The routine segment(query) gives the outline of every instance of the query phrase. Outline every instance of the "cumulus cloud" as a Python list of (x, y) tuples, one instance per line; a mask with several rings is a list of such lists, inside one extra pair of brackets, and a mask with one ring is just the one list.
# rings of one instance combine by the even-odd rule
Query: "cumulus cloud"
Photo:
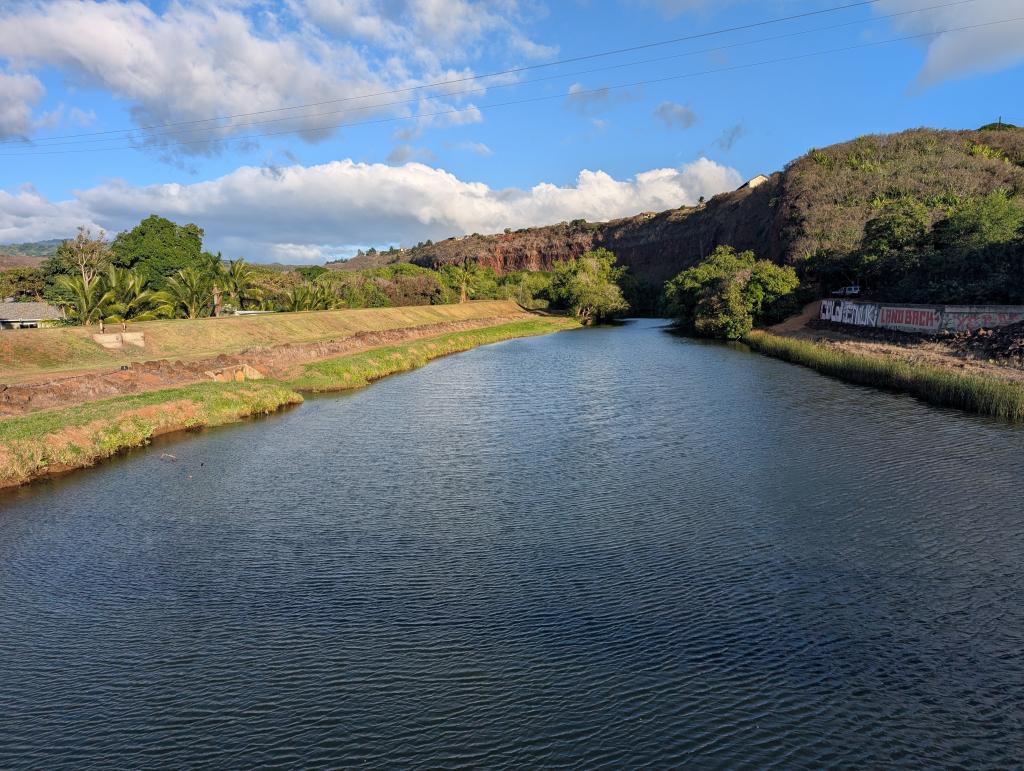
[[(1000, 70), (1024, 61), (1024, 22), (1018, 21), (941, 34), (926, 41), (926, 59), (918, 78), (918, 86), (927, 87), (949, 79)], [(921, 34), (947, 29), (976, 25), (1024, 16), (1024, 0), (976, 0), (971, 3), (933, 10), (926, 14), (909, 14), (894, 21), (895, 27), (906, 34)], [(877, 0), (874, 6), (879, 13), (888, 14), (912, 10), (921, 6), (916, 0)]]
[(418, 163), (395, 166), (339, 161), (318, 165), (271, 168), (244, 166), (220, 178), (197, 183), (136, 186), (117, 180), (77, 193), (70, 201), (50, 202), (31, 189), (12, 195), (0, 192), (0, 243), (68, 236), (80, 224), (112, 231), (128, 228), (153, 211), (178, 221), (193, 221), (205, 228), (209, 248), (258, 260), (314, 261), (368, 244), (410, 243), (470, 232), (499, 232), (506, 227), (517, 228), (579, 218), (595, 221), (677, 207), (737, 187), (742, 180), (737, 171), (704, 158), (677, 168), (654, 169), (620, 181), (602, 171), (582, 170), (572, 186), (541, 183), (529, 189), (494, 189), (480, 182), (463, 181), (446, 171)]
[(306, 0), (299, 5), (313, 22), (335, 33), (356, 37), (389, 49), (410, 53), (419, 61), (437, 63), (437, 51), (444, 51), (447, 57), (466, 58), (488, 36), (496, 33), (516, 52), (534, 58), (553, 56), (558, 49), (529, 40), (516, 24), (520, 15), (517, 2), (507, 0), (501, 3), (474, 2), (470, 0), (354, 0)]
[(666, 127), (670, 129), (676, 128), (685, 129), (692, 127), (697, 122), (697, 115), (695, 111), (688, 106), (671, 101), (665, 100), (654, 110), (654, 115), (665, 124)]
[[(517, 51), (527, 45), (515, 22), (519, 13), (513, 0), (493, 4), (468, 0), (290, 0), (280, 12), (247, 13), (244, 4), (181, 0), (158, 11), (141, 2), (102, 0), (54, 0), (44, 3), (14, 1), (0, 9), (0, 61), (24, 74), (50, 67), (63, 72), (73, 84), (102, 89), (129, 102), (134, 121), (141, 127), (180, 124), (155, 130), (143, 128), (134, 138), (139, 142), (197, 154), (215, 152), (217, 139), (267, 131), (295, 133), (312, 143), (330, 136), (337, 124), (388, 116), (411, 115), (416, 105), (394, 104), (395, 99), (356, 99), (370, 94), (453, 78), (473, 77), (471, 69), (445, 70), (441, 61), (468, 57), (467, 46), (482, 44), (495, 36), (518, 39)], [(0, 90), (0, 130), (9, 135), (29, 132), (31, 106), (42, 94), (40, 82), (29, 74), (5, 75)], [(441, 126), (479, 119), (479, 111), (471, 107), (466, 118), (433, 119), (421, 125)], [(208, 121), (213, 115), (249, 115), (228, 121)], [(361, 38), (383, 46), (372, 51), (358, 45)], [(333, 38), (328, 28), (347, 34), (345, 39)], [(290, 107), (314, 103), (323, 106), (298, 110)]]
[(33, 75), (18, 73), (6, 73), (0, 70), (0, 139), (15, 138), (23, 138), (30, 135), (35, 124), (33, 117), (33, 107), (43, 97), (45, 90), (41, 82)]
[(101, 229), (96, 223), (92, 213), (77, 199), (51, 203), (31, 185), (25, 185), (15, 194), (0, 189), (0, 243), (13, 243), (42, 240), (54, 237), (70, 237), (75, 233), (78, 226), (83, 225), (95, 230)]

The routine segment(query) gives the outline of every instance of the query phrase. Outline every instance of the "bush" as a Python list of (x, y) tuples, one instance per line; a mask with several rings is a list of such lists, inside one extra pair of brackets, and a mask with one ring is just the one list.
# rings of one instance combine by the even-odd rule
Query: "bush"
[(703, 336), (726, 339), (738, 339), (751, 330), (755, 322), (762, 323), (771, 316), (775, 307), (798, 289), (799, 281), (793, 268), (778, 266), (766, 260), (756, 260), (753, 251), (738, 253), (730, 246), (719, 246), (712, 255), (696, 266), (681, 272), (665, 285), (665, 302), (668, 311), (684, 330)]

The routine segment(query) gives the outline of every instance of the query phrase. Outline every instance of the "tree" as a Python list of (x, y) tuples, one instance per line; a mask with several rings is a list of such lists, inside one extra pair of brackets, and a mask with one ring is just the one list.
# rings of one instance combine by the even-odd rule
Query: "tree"
[(116, 323), (131, 321), (146, 321), (174, 315), (174, 301), (168, 293), (154, 291), (147, 288), (145, 279), (135, 271), (122, 269), (112, 265), (101, 279), (105, 291), (110, 298), (103, 311), (103, 317), (107, 322)]
[(329, 310), (339, 307), (340, 302), (336, 295), (332, 292), (329, 286), (320, 282), (313, 282), (300, 285), (291, 290), (285, 297), (280, 309), (287, 312)]
[(569, 308), (585, 324), (600, 322), (628, 309), (629, 305), (625, 300), (618, 282), (625, 274), (625, 267), (615, 267), (615, 255), (607, 249), (600, 248), (585, 253), (579, 258), (556, 263), (550, 291), (553, 299), (563, 307)]
[(861, 247), (852, 257), (854, 278), (872, 286), (884, 289), (895, 285), (918, 266), (922, 251), (921, 245), (931, 226), (931, 213), (923, 203), (911, 197), (905, 196), (896, 200), (883, 203), (879, 214), (866, 223)]
[(111, 254), (104, 230), (94, 238), (87, 228), (80, 226), (74, 239), (63, 242), (56, 252), (57, 262), (62, 265), (67, 273), (77, 273), (81, 278), (84, 285), (92, 284), (95, 278), (110, 265)]
[(311, 266), (304, 266), (296, 268), (296, 272), (306, 281), (313, 281), (322, 275), (328, 273), (328, 271), (325, 267), (317, 265)]
[(0, 272), (0, 301), (11, 297), (15, 301), (38, 301), (42, 299), (45, 288), (43, 273), (39, 268), (13, 268), (6, 271)]
[(225, 294), (236, 304), (237, 308), (241, 310), (258, 305), (263, 296), (256, 284), (255, 271), (245, 261), (243, 257), (230, 262), (225, 266), (222, 262), (218, 266), (218, 285)]
[(145, 280), (157, 288), (164, 288), (170, 278), (185, 269), (207, 270), (216, 258), (202, 251), (203, 230), (194, 224), (180, 225), (158, 215), (151, 215), (130, 230), (119, 233), (111, 244), (115, 264), (123, 268), (136, 269)]
[(730, 246), (719, 246), (710, 256), (697, 265), (681, 272), (664, 286), (667, 308), (684, 330), (703, 336), (737, 340), (751, 330), (755, 322), (765, 319), (780, 301), (792, 295), (800, 283), (793, 268), (778, 266), (766, 260), (756, 260), (752, 251), (738, 253)]
[(65, 310), (70, 319), (84, 325), (101, 322), (108, 307), (113, 299), (113, 293), (106, 289), (101, 281), (95, 278), (88, 282), (80, 275), (62, 275), (57, 278), (57, 283), (62, 292), (62, 298), (59, 303)]
[(178, 271), (176, 275), (166, 281), (167, 290), (175, 315), (181, 316), (192, 319), (208, 316), (212, 310), (213, 302), (213, 287), (209, 276), (193, 267), (189, 267)]

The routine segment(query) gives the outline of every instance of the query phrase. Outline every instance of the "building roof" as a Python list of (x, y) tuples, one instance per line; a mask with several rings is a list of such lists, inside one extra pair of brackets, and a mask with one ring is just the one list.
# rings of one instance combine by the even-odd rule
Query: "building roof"
[(739, 189), (754, 188), (768, 181), (768, 177), (762, 174), (758, 174), (743, 184)]
[(63, 317), (61, 310), (45, 302), (0, 302), (0, 321), (38, 321), (59, 319)]

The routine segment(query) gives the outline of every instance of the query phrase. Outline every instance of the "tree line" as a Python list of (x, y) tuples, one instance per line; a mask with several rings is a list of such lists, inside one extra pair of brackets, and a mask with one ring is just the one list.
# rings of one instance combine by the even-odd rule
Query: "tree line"
[(202, 248), (203, 230), (194, 224), (181, 225), (154, 214), (109, 241), (103, 231), (95, 235), (82, 227), (75, 237), (66, 241), (38, 268), (17, 268), (0, 273), (0, 298), (47, 301), (65, 310), (65, 323), (86, 325), (172, 318), (202, 318), (244, 311), (304, 311), (451, 303), (490, 299), (511, 299), (530, 309), (574, 312), (584, 323), (600, 322), (629, 308), (621, 285), (627, 285), (625, 269), (615, 265), (614, 255), (602, 249), (559, 263), (549, 272), (518, 271), (502, 275), (471, 260), (433, 270), (404, 262), (360, 271), (329, 270), (321, 265), (286, 269), (247, 263), (244, 258), (227, 260)]

